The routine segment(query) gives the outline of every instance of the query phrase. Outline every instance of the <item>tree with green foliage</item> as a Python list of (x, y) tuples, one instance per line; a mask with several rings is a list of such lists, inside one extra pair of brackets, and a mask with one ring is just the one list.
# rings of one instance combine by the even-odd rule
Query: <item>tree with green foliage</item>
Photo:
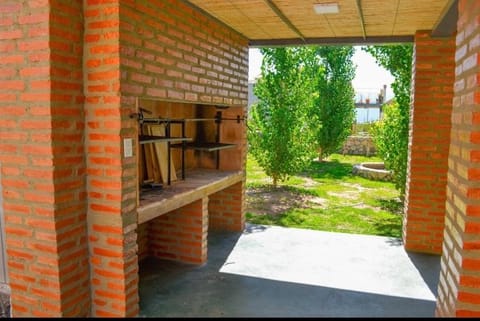
[(400, 45), (370, 46), (361, 48), (373, 56), (378, 64), (390, 72), (394, 78), (392, 85), (395, 97), (395, 102), (384, 107), (383, 118), (373, 127), (372, 134), (375, 143), (379, 154), (384, 160), (386, 168), (393, 171), (393, 178), (396, 188), (400, 191), (402, 199), (404, 197), (406, 185), (407, 169), (409, 124), (410, 97), (413, 48), (411, 44), (404, 44)]
[(311, 65), (308, 61), (315, 58), (314, 51), (309, 47), (289, 47), (287, 48), (267, 48), (261, 49), (263, 56), (261, 71), (261, 76), (255, 87), (255, 95), (260, 99), (257, 103), (251, 106), (248, 132), (249, 150), (268, 176), (272, 178), (275, 188), (279, 182), (304, 169), (313, 157), (314, 147), (306, 111), (311, 107), (312, 86), (309, 78), (306, 74), (309, 69), (304, 66)]
[(319, 161), (333, 153), (337, 152), (350, 134), (353, 122), (355, 118), (354, 90), (352, 85), (352, 81), (355, 76), (355, 67), (351, 59), (354, 53), (354, 48), (351, 46), (323, 46), (316, 49), (322, 68), (318, 69), (315, 81), (316, 87), (315, 86), (316, 93), (311, 111), (311, 120), (315, 120), (318, 126), (316, 126), (315, 135), (318, 146), (318, 151)]

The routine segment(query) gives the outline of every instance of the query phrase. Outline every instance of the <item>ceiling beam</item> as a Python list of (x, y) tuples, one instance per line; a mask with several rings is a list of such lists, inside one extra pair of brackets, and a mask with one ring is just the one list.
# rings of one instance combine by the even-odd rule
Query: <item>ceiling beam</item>
[(295, 26), (283, 13), (273, 2), (272, 0), (264, 0), (265, 2), (286, 25), (295, 33), (299, 36), (301, 40), (304, 40), (305, 38), (303, 35)]
[(187, 0), (179, 0), (189, 7), (197, 11), (203, 15), (214, 21), (222, 26), (235, 33), (245, 38), (249, 38), (219, 19), (209, 13), (203, 9), (192, 3)]
[(439, 19), (436, 23), (431, 33), (432, 37), (448, 37), (452, 36), (456, 33), (457, 29), (458, 11), (458, 0), (449, 0), (442, 12)]
[(302, 41), (297, 38), (287, 39), (276, 39), (254, 40), (249, 40), (249, 46), (254, 48), (259, 47), (295, 46), (302, 45), (350, 45), (354, 46), (376, 44), (389, 44), (414, 43), (414, 36), (373, 36), (371, 37), (352, 37), (318, 38), (304, 38)]
[(361, 21), (361, 26), (362, 30), (363, 38), (366, 39), (366, 35), (365, 24), (362, 7), (361, 4), (361, 0), (356, 0), (356, 4), (358, 13)]

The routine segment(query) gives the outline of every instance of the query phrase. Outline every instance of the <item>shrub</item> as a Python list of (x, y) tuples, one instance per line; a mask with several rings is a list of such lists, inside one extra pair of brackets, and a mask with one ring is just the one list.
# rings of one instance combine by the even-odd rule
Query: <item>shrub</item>
[(397, 102), (393, 102), (384, 106), (384, 111), (383, 118), (372, 127), (372, 138), (375, 144), (378, 154), (384, 161), (386, 169), (392, 170), (393, 174), (393, 180), (397, 189), (399, 190), (402, 198), (404, 197), (406, 183), (407, 169), (408, 145), (408, 139), (399, 139), (404, 137), (408, 137), (408, 125), (409, 123), (408, 114), (402, 111)]

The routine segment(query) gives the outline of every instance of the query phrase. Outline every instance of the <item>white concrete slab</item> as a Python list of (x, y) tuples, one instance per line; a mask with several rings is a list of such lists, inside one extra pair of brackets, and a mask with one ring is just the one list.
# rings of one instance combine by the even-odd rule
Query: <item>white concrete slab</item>
[(435, 296), (406, 252), (400, 239), (386, 237), (327, 232), (274, 226), (260, 226), (240, 236), (237, 242), (220, 271), (221, 272), (280, 281), (297, 283), (401, 297), (435, 301)]

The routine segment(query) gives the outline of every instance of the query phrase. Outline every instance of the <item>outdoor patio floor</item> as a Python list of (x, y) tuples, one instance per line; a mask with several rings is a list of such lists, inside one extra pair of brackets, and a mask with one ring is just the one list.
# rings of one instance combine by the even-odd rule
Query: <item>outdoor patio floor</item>
[(208, 241), (208, 262), (200, 267), (151, 258), (147, 258), (140, 263), (140, 317), (433, 317), (440, 269), (440, 256), (405, 252), (401, 240), (395, 238), (337, 233), (247, 224), (244, 233), (209, 232)]

